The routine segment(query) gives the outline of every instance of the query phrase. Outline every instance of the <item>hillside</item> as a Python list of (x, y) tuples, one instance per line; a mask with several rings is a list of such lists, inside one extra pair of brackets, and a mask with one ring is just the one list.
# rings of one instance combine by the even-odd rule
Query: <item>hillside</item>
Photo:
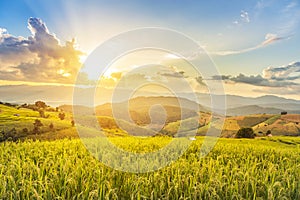
[[(21, 108), (18, 106), (9, 106), (0, 104), (0, 142), (4, 140), (11, 140), (15, 141), (20, 139), (22, 140), (26, 138), (33, 139), (48, 140), (66, 138), (78, 138), (78, 134), (76, 128), (81, 129), (81, 136), (86, 137), (91, 137), (104, 135), (109, 136), (124, 136), (130, 134), (136, 136), (151, 136), (156, 135), (155, 127), (144, 127), (118, 119), (114, 119), (106, 116), (98, 116), (97, 119), (102, 131), (95, 129), (95, 124), (88, 124), (94, 122), (91, 119), (92, 115), (86, 115), (78, 116), (79, 122), (84, 122), (81, 124), (76, 124), (76, 127), (73, 127), (71, 122), (73, 119), (72, 113), (66, 111), (72, 107), (70, 106), (62, 106), (61, 109), (65, 109), (63, 113), (66, 115), (62, 121), (59, 117), (59, 113), (63, 111), (55, 112), (45, 112), (45, 117), (41, 117), (38, 111), (34, 111), (26, 108)], [(38, 132), (34, 132), (36, 120), (39, 120), (41, 124), (38, 129)], [(82, 110), (87, 111), (84, 106)]]
[(296, 136), (300, 136), (300, 114), (292, 114), (282, 115), (278, 114), (274, 115), (270, 114), (256, 114), (258, 115), (253, 115), (233, 117), (227, 117), (222, 132), (223, 137), (231, 137), (242, 127), (252, 127), (255, 133), (259, 136), (265, 135), (269, 129), (273, 135), (283, 135)]
[(177, 121), (181, 119), (186, 119), (192, 117), (198, 116), (198, 111), (206, 109), (196, 103), (186, 99), (171, 97), (138, 97), (133, 99), (128, 102), (130, 103), (124, 102), (112, 104), (108, 103), (96, 107), (96, 115), (101, 116), (106, 116), (113, 117), (121, 119), (128, 119), (127, 112), (129, 109), (130, 116), (134, 123), (141, 125), (146, 125), (152, 122), (156, 123), (160, 123), (164, 121), (168, 123)]
[[(112, 118), (112, 113), (111, 104), (105, 104), (97, 106), (96, 110), (98, 123), (103, 131), (97, 131), (97, 124), (92, 124), (95, 116), (91, 115), (91, 109), (83, 106), (77, 106), (82, 115), (76, 117), (80, 120), (76, 122), (77, 128), (84, 129), (84, 136), (88, 137), (97, 135), (118, 136), (124, 136), (128, 135), (139, 136), (152, 136), (156, 135), (183, 136), (192, 135), (196, 133), (198, 135), (206, 135), (208, 130), (220, 132), (222, 137), (233, 137), (240, 128), (245, 127), (252, 127), (258, 136), (263, 136), (267, 131), (271, 131), (272, 135), (285, 135), (296, 136), (300, 135), (300, 114), (295, 114), (279, 115), (281, 110), (270, 108), (264, 108), (257, 106), (245, 106), (238, 109), (230, 109), (244, 115), (234, 116), (228, 116), (225, 120), (224, 126), (213, 123), (209, 112), (200, 111), (203, 107), (188, 100), (184, 99), (180, 99), (184, 107), (181, 114), (178, 100), (170, 97), (139, 97), (129, 101), (129, 112), (132, 120), (124, 120), (124, 114), (126, 110), (126, 102), (115, 104), (116, 114), (117, 118)], [(37, 139), (48, 139), (71, 138), (78, 137), (76, 129), (71, 122), (73, 120), (72, 111), (73, 107), (66, 105), (60, 106), (58, 110), (54, 109), (45, 109), (43, 118), (38, 111), (22, 107), (17, 105), (11, 106), (0, 104), (0, 139), (13, 140), (28, 138)], [(35, 124), (35, 120), (39, 120), (42, 124), (37, 133), (34, 132)], [(59, 119), (59, 113), (64, 112), (65, 116), (63, 120)], [(254, 109), (258, 113), (265, 112), (269, 114), (252, 114)], [(195, 106), (200, 110), (190, 110)], [(217, 116), (213, 121), (219, 120)], [(156, 105), (161, 103), (162, 107)]]
[(249, 106), (244, 106), (240, 107), (227, 109), (227, 113), (226, 111), (227, 116), (238, 116), (254, 114), (261, 114), (265, 113), (272, 114), (278, 114), (285, 110), (281, 109), (273, 108), (267, 107), (267, 108), (255, 105), (247, 105)]
[[(25, 138), (38, 138), (42, 135), (49, 133), (49, 138), (61, 138), (59, 132), (63, 131), (64, 137), (78, 137), (78, 136), (71, 122), (72, 121), (72, 117), (71, 113), (66, 112), (63, 121), (58, 116), (60, 112), (44, 112), (45, 117), (41, 117), (38, 111), (34, 111), (30, 109), (17, 107), (8, 106), (0, 104), (0, 140), (15, 140)], [(36, 120), (39, 120), (41, 124), (36, 131), (34, 124)]]
[[(287, 104), (286, 106), (283, 104), (270, 104), (269, 107), (265, 107), (256, 105), (251, 105), (233, 108), (227, 109), (227, 110), (226, 114), (229, 116), (237, 116), (255, 114), (279, 114), (284, 111), (291, 114), (300, 114), (300, 105), (296, 104)], [(275, 106), (274, 107), (270, 107), (273, 106)], [(277, 108), (274, 108), (276, 107), (277, 105)]]

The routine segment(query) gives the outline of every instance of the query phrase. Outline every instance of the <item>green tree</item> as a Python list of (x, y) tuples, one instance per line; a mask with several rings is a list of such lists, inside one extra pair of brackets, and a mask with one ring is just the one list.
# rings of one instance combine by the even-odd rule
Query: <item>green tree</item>
[(235, 137), (238, 138), (255, 138), (255, 136), (254, 132), (252, 128), (242, 128), (236, 133)]
[(65, 118), (65, 113), (59, 113), (58, 117), (62, 120), (66, 119)]
[(41, 101), (36, 101), (35, 104), (36, 107), (41, 109), (45, 109), (47, 106), (45, 102)]
[(44, 126), (43, 125), (42, 122), (38, 119), (37, 118), (33, 124), (34, 126), (33, 133), (35, 134), (39, 134), (40, 132), (40, 127)]
[(54, 128), (54, 127), (53, 123), (50, 123), (49, 127), (52, 131)]
[(41, 118), (45, 118), (45, 112), (42, 110), (40, 110), (38, 111)]
[(27, 134), (29, 132), (27, 128), (23, 128), (22, 131), (23, 133)]

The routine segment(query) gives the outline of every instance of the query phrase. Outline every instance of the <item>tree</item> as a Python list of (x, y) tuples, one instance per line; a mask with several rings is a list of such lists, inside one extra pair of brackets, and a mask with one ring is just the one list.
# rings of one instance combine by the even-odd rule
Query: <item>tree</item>
[(71, 120), (71, 124), (74, 128), (75, 124), (75, 121), (73, 120)]
[(22, 131), (23, 133), (27, 134), (29, 132), (27, 128), (23, 128)]
[(47, 107), (46, 103), (42, 101), (36, 101), (35, 104), (35, 106), (41, 109), (43, 109)]
[(41, 118), (45, 118), (45, 112), (42, 110), (40, 110), (38, 111)]
[(266, 132), (266, 136), (272, 135), (271, 134), (271, 130), (269, 130)]
[(238, 138), (255, 138), (255, 136), (254, 132), (252, 128), (242, 128), (236, 133), (235, 137)]
[(53, 123), (50, 123), (49, 127), (52, 131), (54, 128), (54, 127)]
[(5, 135), (4, 131), (1, 131), (0, 134), (0, 142), (1, 142), (5, 141), (6, 137), (5, 139)]
[(62, 120), (66, 119), (65, 118), (65, 113), (59, 113), (58, 117)]
[(34, 126), (33, 133), (36, 134), (40, 133), (40, 127), (43, 126), (42, 122), (39, 120), (37, 118), (33, 124)]

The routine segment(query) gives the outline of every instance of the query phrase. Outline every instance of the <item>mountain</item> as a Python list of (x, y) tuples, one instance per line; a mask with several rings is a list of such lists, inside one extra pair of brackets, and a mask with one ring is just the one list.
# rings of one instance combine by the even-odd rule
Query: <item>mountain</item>
[[(193, 117), (198, 115), (198, 111), (205, 111), (206, 109), (198, 104), (187, 99), (171, 97), (138, 97), (131, 99), (129, 102), (125, 101), (125, 102), (110, 104), (112, 103), (107, 103), (96, 107), (96, 115), (103, 116), (107, 116), (116, 118), (120, 119), (124, 119), (131, 122), (130, 118), (136, 123), (141, 125), (148, 124), (151, 122), (158, 124), (166, 121), (166, 123), (174, 122), (178, 120)], [(130, 114), (130, 117), (127, 115)]]
[[(272, 107), (280, 109), (282, 108), (282, 105), (291, 104), (295, 105), (294, 106), (298, 105), (300, 111), (300, 102), (299, 100), (289, 99), (272, 95), (267, 95), (259, 97), (246, 97), (234, 95), (226, 95), (226, 104), (227, 108), (234, 108), (244, 106), (253, 105), (257, 105), (263, 107)], [(209, 107), (211, 99), (210, 95), (206, 94), (197, 93), (197, 96), (200, 104)], [(221, 99), (225, 96), (221, 95), (211, 95), (216, 99)], [(217, 107), (217, 109), (225, 109), (223, 108)]]
[[(52, 106), (57, 106), (65, 104), (73, 105), (73, 86), (51, 85), (2, 85), (0, 88), (0, 95), (1, 93), (0, 101), (15, 103), (32, 103), (38, 100), (41, 100)], [(256, 105), (264, 108), (269, 107), (279, 109), (300, 110), (300, 100), (289, 99), (272, 95), (267, 95), (259, 97), (244, 97), (236, 95), (226, 95), (226, 108), (233, 108), (252, 105)], [(198, 99), (197, 103), (206, 107), (210, 107), (211, 101), (211, 95), (202, 93), (179, 93), (176, 95), (180, 98), (194, 100), (196, 95)], [(111, 97), (114, 91), (110, 89), (102, 89), (95, 93), (95, 105), (100, 105), (106, 103), (111, 102)], [(80, 88), (80, 94), (76, 102), (77, 105), (85, 105), (87, 95), (93, 88)], [(165, 96), (169, 96), (162, 93), (146, 92), (139, 92), (140, 96), (154, 97)], [(115, 101), (122, 102), (127, 99), (128, 90), (124, 90), (120, 96), (120, 98)], [(223, 95), (215, 95), (211, 94), (216, 100), (225, 98)], [(218, 110), (226, 109), (220, 104), (219, 106), (215, 105)]]
[(279, 114), (284, 111), (288, 113), (295, 114), (300, 114), (300, 109), (298, 110), (279, 109), (278, 108), (270, 107), (265, 107), (254, 105), (247, 105), (249, 106), (244, 106), (235, 108), (231, 108), (227, 109), (226, 114), (228, 116), (240, 116), (254, 114), (264, 114), (262, 113), (271, 114)]
[(292, 111), (296, 110), (300, 110), (300, 104), (294, 103), (271, 103), (267, 104), (260, 104), (261, 107), (270, 107), (279, 109)]
[(264, 108), (260, 106), (254, 105), (250, 105), (248, 106), (243, 106), (235, 108), (231, 108), (227, 109), (227, 113), (226, 111), (227, 116), (238, 116), (254, 114), (261, 114), (265, 113), (272, 114), (278, 114), (283, 110), (275, 108)]
[(59, 108), (59, 109), (63, 111), (72, 113), (73, 111), (73, 107), (76, 107), (76, 111), (81, 114), (86, 115), (93, 115), (94, 110), (93, 109), (93, 108), (85, 106), (77, 105), (74, 106), (70, 105), (62, 105), (57, 107)]

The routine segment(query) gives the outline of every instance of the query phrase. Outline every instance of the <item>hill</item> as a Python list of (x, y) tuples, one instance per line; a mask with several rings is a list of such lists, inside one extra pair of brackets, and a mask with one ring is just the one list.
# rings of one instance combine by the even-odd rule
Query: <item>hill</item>
[[(286, 109), (281, 109), (270, 107), (264, 107), (256, 105), (247, 105), (249, 106), (245, 106), (233, 108), (228, 108), (226, 114), (229, 116), (238, 116), (254, 114), (265, 114), (263, 113), (272, 114), (279, 114), (284, 111), (285, 111), (292, 114), (300, 114), (300, 110), (289, 110), (288, 107), (289, 109), (288, 105)], [(284, 107), (284, 105), (281, 105), (281, 107)], [(299, 106), (298, 109), (300, 108)]]
[[(62, 121), (58, 116), (60, 112), (51, 111), (44, 111), (44, 117), (41, 117), (39, 112), (29, 109), (16, 106), (9, 106), (0, 104), (0, 140), (15, 140), (29, 137), (34, 138), (39, 138), (40, 135), (47, 133), (51, 133), (49, 138), (54, 138), (58, 135), (56, 133), (64, 130), (64, 137), (76, 137), (77, 133), (73, 129), (71, 121), (72, 121), (72, 117), (71, 113), (66, 113), (64, 118)], [(37, 121), (35, 120), (39, 120), (41, 124), (38, 129), (34, 131), (35, 127), (34, 123)], [(67, 131), (70, 134), (66, 134)]]
[(198, 112), (201, 110), (203, 111), (207, 109), (194, 102), (186, 99), (181, 98), (169, 97), (138, 97), (132, 99), (127, 102), (115, 103), (113, 104), (109, 103), (101, 105), (96, 107), (96, 115), (101, 116), (106, 116), (113, 117), (121, 119), (125, 119), (129, 121), (128, 110), (131, 118), (133, 122), (139, 125), (146, 125), (151, 123), (160, 123), (164, 121), (168, 123), (177, 121), (181, 119), (186, 119), (192, 117), (198, 116)]
[(256, 115), (248, 115), (244, 116), (230, 117), (226, 118), (224, 126), (222, 132), (222, 137), (232, 137), (240, 128), (245, 127), (251, 127), (258, 136), (264, 135), (269, 129), (273, 135), (277, 135), (296, 136), (300, 136), (300, 114), (292, 114), (282, 115), (278, 114), (274, 115), (270, 114), (258, 114)]
[[(116, 114), (115, 118), (112, 117), (112, 104), (104, 104), (96, 107), (97, 118), (98, 124), (102, 127), (102, 132), (97, 131), (96, 124), (92, 124), (95, 118), (91, 113), (92, 109), (84, 106), (76, 106), (83, 113), (79, 117), (79, 123), (76, 124), (77, 128), (84, 129), (87, 137), (94, 136), (100, 133), (109, 136), (123, 136), (127, 135), (142, 136), (165, 135), (174, 136), (178, 132), (177, 136), (185, 136), (194, 134), (201, 135), (205, 135), (210, 126), (212, 131), (221, 131), (221, 137), (233, 137), (240, 128), (245, 127), (250, 127), (254, 129), (255, 133), (260, 137), (270, 130), (273, 135), (287, 135), (296, 136), (300, 135), (300, 115), (289, 113), (285, 115), (278, 114), (282, 110), (271, 108), (265, 108), (258, 106), (246, 106), (234, 109), (230, 109), (233, 114), (242, 114), (238, 116), (228, 116), (225, 120), (224, 126), (216, 125), (212, 122), (216, 121), (218, 117), (212, 120), (210, 112), (201, 111), (203, 107), (187, 99), (177, 99), (173, 97), (140, 97), (129, 100), (129, 103), (123, 102), (115, 104)], [(71, 112), (74, 107), (67, 105), (60, 106), (58, 110), (52, 109), (44, 110), (44, 116), (42, 117), (39, 112), (16, 105), (5, 104), (0, 104), (0, 140), (5, 139), (15, 140), (24, 138), (41, 139), (55, 139), (67, 137), (69, 138), (78, 137), (76, 129), (71, 124), (73, 117)], [(35, 120), (39, 120), (42, 124), (38, 133), (34, 133), (34, 126)], [(122, 117), (127, 109), (125, 105), (128, 105), (132, 121)], [(58, 115), (63, 110), (65, 114), (65, 118), (61, 120)], [(261, 112), (272, 113), (270, 114), (260, 114)], [(259, 114), (252, 114), (254, 111)], [(197, 110), (192, 110), (195, 106)], [(183, 109), (179, 108), (183, 105)]]

